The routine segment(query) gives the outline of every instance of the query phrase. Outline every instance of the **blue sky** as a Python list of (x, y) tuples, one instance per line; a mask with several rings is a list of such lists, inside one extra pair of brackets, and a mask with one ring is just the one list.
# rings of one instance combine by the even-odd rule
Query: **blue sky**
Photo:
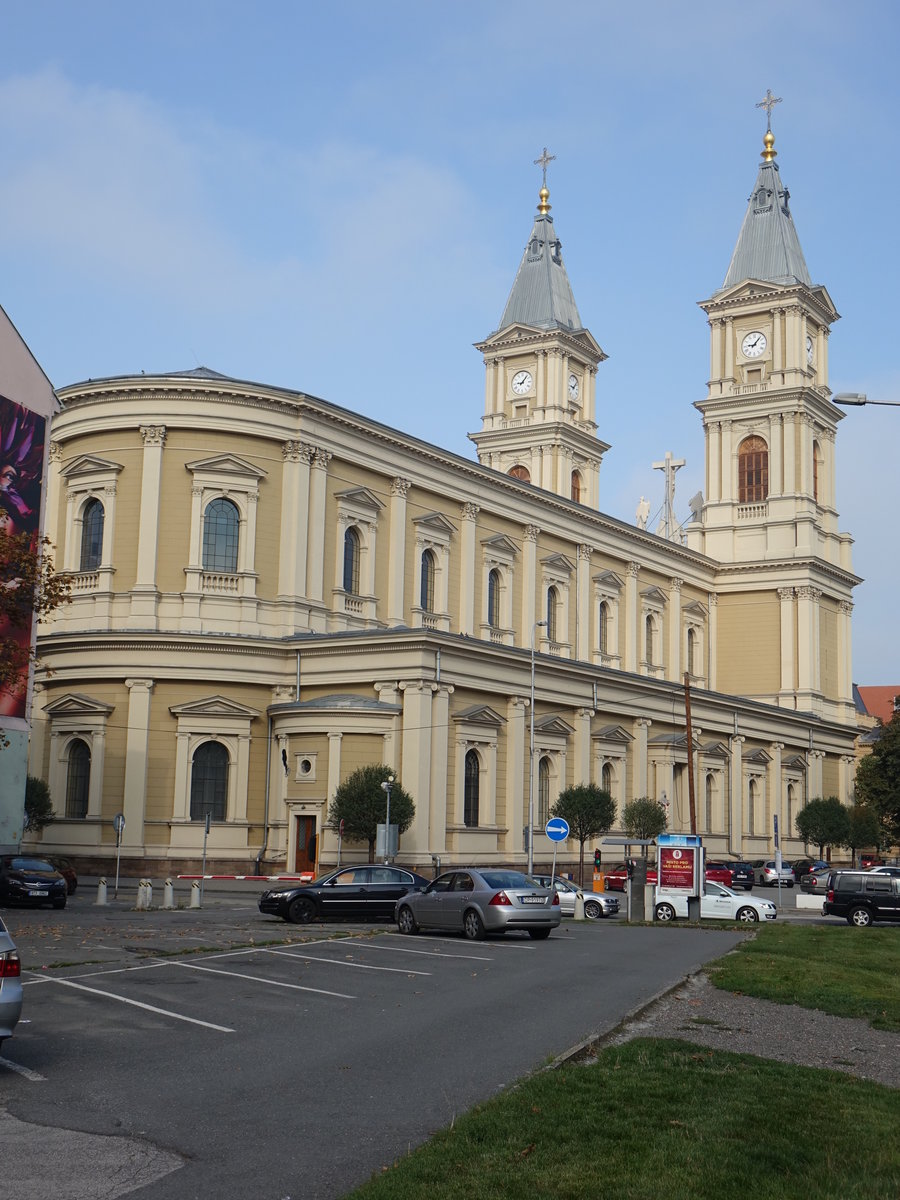
[[(598, 375), (598, 434), (612, 445), (601, 470), (601, 508), (631, 522), (641, 494), (660, 508), (663, 478), (651, 465), (669, 450), (689, 461), (677, 478), (677, 513), (703, 484), (703, 429), (692, 402), (704, 398), (709, 334), (699, 302), (721, 287), (756, 174), (766, 119), (755, 106), (769, 88), (784, 100), (772, 114), (779, 164), (811, 275), (828, 289), (840, 313), (829, 350), (832, 389), (900, 401), (897, 300), (898, 92), (896, 65), (900, 9), (889, 1), (759, 0), (752, 5), (644, 3), (334, 2), (159, 0), (153, 5), (32, 0), (5, 12), (0, 77), (0, 301), (57, 387), (89, 377), (207, 366), (229, 375), (308, 391), (470, 457), (483, 403), (483, 365), (472, 345), (497, 327), (530, 228), (541, 177), (533, 162), (546, 144), (557, 157), (549, 172), (553, 215), (581, 317), (609, 356)], [(840, 526), (855, 535), (854, 567), (867, 581), (855, 592), (853, 677), (862, 684), (900, 683), (900, 643), (895, 635), (898, 543), (893, 492), (900, 408), (849, 409), (837, 439)]]

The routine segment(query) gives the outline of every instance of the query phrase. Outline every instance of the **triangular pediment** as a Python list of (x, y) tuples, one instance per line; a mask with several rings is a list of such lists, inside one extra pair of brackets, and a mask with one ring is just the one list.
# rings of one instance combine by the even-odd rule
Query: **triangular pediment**
[(643, 599), (662, 605), (667, 604), (667, 596), (660, 588), (654, 585), (642, 590), (640, 594)]
[(476, 348), (481, 351), (522, 348), (527, 344), (542, 343), (552, 340), (565, 343), (572, 348), (578, 347), (591, 362), (606, 360), (606, 355), (589, 330), (585, 328), (574, 329), (544, 328), (533, 326), (520, 322), (515, 322), (497, 331), (484, 340), (475, 344)]
[(455, 531), (455, 527), (448, 518), (441, 513), (436, 511), (432, 511), (414, 519), (413, 524), (420, 528), (430, 529), (448, 535), (452, 535)]
[(782, 766), (783, 769), (788, 768), (800, 771), (805, 771), (807, 766), (806, 760), (803, 755), (796, 755), (783, 761)]
[(488, 705), (475, 705), (454, 714), (452, 719), (456, 722), (500, 728), (506, 723), (505, 719), (497, 713)]
[(634, 740), (632, 735), (620, 725), (611, 724), (603, 727), (591, 734), (594, 741), (603, 741), (609, 743), (613, 743), (624, 746), (628, 744)]
[(697, 600), (683, 606), (682, 611), (683, 614), (697, 617), (703, 619), (707, 616), (707, 609)]
[(560, 553), (556, 553), (546, 557), (541, 560), (541, 565), (546, 569), (553, 569), (570, 575), (575, 570), (573, 562), (564, 555)]
[(260, 716), (259, 710), (246, 706), (221, 695), (214, 695), (179, 705), (170, 706), (169, 711), (176, 717), (194, 716), (242, 718), (252, 720)]
[(748, 763), (761, 765), (765, 765), (771, 762), (771, 757), (764, 749), (758, 749), (751, 753), (743, 756), (743, 763)]
[(624, 585), (623, 581), (614, 571), (607, 570), (593, 576), (593, 582), (597, 585), (612, 591), (620, 591)]
[(363, 487), (358, 487), (344, 490), (335, 494), (335, 499), (349, 506), (364, 507), (377, 512), (381, 510), (384, 506), (381, 500), (370, 489)]
[(548, 714), (534, 720), (534, 728), (545, 734), (558, 734), (564, 736), (570, 736), (574, 731), (574, 727), (557, 714)]
[(61, 469), (60, 475), (69, 480), (75, 479), (81, 476), (103, 474), (117, 473), (123, 469), (122, 465), (95, 455), (87, 454), (78, 457)]
[(190, 462), (185, 464), (186, 469), (193, 473), (201, 473), (239, 477), (243, 479), (249, 478), (261, 479), (265, 477), (267, 472), (236, 455), (226, 453)]
[(507, 535), (499, 534), (483, 540), (481, 545), (487, 550), (492, 550), (497, 553), (501, 553), (505, 555), (514, 556), (518, 553), (518, 549), (515, 543)]
[(727, 746), (723, 742), (709, 742), (701, 747), (702, 753), (706, 756), (715, 758), (726, 759), (729, 757), (729, 751)]
[(67, 693), (45, 707), (44, 711), (47, 715), (57, 718), (63, 716), (108, 716), (113, 712), (115, 706), (104, 703), (82, 693)]

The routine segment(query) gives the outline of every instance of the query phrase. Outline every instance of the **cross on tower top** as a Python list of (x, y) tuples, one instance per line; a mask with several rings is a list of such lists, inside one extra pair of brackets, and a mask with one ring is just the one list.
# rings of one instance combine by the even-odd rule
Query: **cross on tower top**
[(755, 107), (765, 109), (767, 114), (767, 132), (771, 132), (771, 112), (775, 105), (782, 102), (782, 98), (773, 96), (771, 89), (767, 89), (766, 95), (762, 101), (757, 103)]
[(547, 167), (551, 161), (555, 161), (556, 156), (549, 154), (547, 147), (544, 147), (541, 156), (534, 160), (534, 165), (538, 165), (542, 167), (543, 173), (543, 187), (546, 188), (547, 178)]

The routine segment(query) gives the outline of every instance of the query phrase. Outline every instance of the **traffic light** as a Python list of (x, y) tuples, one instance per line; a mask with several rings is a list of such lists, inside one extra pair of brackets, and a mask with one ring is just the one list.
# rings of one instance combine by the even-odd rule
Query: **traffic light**
[(600, 849), (595, 849), (594, 854), (594, 869), (599, 871), (601, 864), (601, 853)]

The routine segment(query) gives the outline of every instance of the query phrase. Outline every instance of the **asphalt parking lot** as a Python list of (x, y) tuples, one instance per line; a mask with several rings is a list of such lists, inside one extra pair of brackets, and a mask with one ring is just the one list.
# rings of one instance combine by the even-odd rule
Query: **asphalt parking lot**
[(23, 1022), (1, 1052), (0, 1156), (6, 1174), (28, 1198), (138, 1196), (158, 1200), (213, 1196), (226, 1200), (339, 1197), (473, 1105), (593, 1035), (612, 1029), (642, 1004), (737, 943), (741, 931), (627, 927), (622, 921), (566, 922), (544, 943), (516, 935), (472, 943), (451, 935), (402, 937), (389, 925), (293, 926), (258, 914), (254, 889), (205, 891), (203, 909), (132, 911), (130, 896), (99, 909), (90, 890), (81, 888), (64, 911), (6, 909), (3, 914), (21, 950), (25, 991)]

